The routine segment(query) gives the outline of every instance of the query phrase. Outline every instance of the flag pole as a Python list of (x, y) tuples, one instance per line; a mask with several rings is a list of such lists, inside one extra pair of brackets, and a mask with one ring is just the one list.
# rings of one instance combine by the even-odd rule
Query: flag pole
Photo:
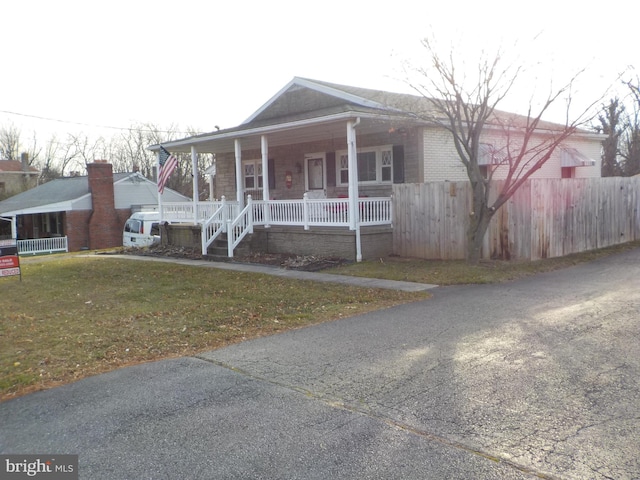
[[(157, 189), (158, 201), (159, 221), (161, 226), (163, 219), (162, 195), (161, 193), (159, 188), (158, 188)], [(157, 188), (158, 187), (158, 184), (161, 165), (160, 167), (160, 159), (161, 151), (157, 151), (156, 179)]]

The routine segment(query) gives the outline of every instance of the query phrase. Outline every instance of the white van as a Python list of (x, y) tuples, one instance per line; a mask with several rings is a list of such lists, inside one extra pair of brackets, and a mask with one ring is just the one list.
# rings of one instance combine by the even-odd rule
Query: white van
[(123, 234), (123, 247), (145, 247), (154, 245), (160, 243), (160, 236), (159, 225), (160, 217), (159, 212), (138, 212), (131, 215), (125, 224)]

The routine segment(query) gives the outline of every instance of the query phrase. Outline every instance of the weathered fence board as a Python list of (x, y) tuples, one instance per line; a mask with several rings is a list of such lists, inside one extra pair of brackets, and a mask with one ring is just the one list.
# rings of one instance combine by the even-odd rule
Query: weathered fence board
[[(483, 244), (483, 258), (534, 259), (557, 257), (640, 239), (640, 177), (627, 178), (614, 177), (597, 179), (557, 179), (529, 180), (516, 193), (494, 216)], [(394, 253), (402, 256), (432, 259), (460, 259), (465, 257), (467, 244), (466, 230), (471, 210), (471, 190), (468, 182), (434, 182), (430, 183), (394, 185)], [(495, 196), (501, 184), (495, 181), (491, 195)]]

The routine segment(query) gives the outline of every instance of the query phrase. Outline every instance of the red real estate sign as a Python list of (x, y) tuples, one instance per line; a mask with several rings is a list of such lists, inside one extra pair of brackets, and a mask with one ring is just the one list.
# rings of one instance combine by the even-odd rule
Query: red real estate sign
[(17, 246), (10, 246), (4, 247), (0, 247), (0, 277), (16, 275), (20, 275), (19, 257), (18, 255)]

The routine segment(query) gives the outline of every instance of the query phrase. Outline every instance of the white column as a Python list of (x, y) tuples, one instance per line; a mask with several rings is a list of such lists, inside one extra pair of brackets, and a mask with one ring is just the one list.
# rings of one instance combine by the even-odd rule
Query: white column
[(236, 198), (239, 205), (241, 211), (244, 207), (244, 178), (242, 168), (241, 140), (239, 138), (234, 140), (235, 149), (236, 175)]
[(269, 190), (268, 171), (268, 141), (266, 136), (262, 134), (261, 139), (262, 168), (263, 184), (263, 199), (265, 202), (269, 200), (270, 196)]
[(268, 202), (270, 199), (269, 180), (268, 161), (268, 140), (266, 136), (262, 134), (261, 139), (262, 168), (263, 186), (263, 196), (264, 206), (263, 204), (264, 212), (263, 210), (265, 226), (267, 228), (271, 227), (270, 226), (270, 210)]
[(349, 207), (350, 229), (355, 230), (358, 217), (358, 198), (359, 194), (358, 189), (357, 149), (356, 141), (355, 126), (360, 122), (348, 121), (347, 126), (348, 168), (348, 175), (349, 181), (348, 185), (349, 203)]
[(356, 262), (362, 261), (360, 227), (359, 216), (359, 207), (358, 203), (359, 199), (357, 159), (357, 149), (355, 128), (360, 122), (360, 117), (354, 121), (349, 121), (347, 124), (348, 163), (349, 167), (349, 199), (350, 221), (350, 228), (356, 232)]
[(194, 224), (198, 224), (198, 215), (199, 193), (198, 176), (197, 156), (197, 152), (195, 146), (191, 146), (192, 173), (193, 175), (193, 213), (194, 217), (193, 220)]

